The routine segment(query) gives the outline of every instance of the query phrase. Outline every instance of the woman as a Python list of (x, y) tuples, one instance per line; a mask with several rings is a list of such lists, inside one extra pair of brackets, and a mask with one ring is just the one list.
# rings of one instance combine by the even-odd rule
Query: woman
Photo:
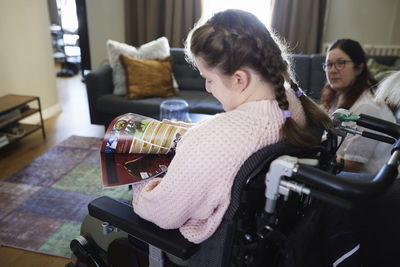
[(262, 148), (282, 140), (298, 146), (305, 147), (320, 143), (321, 131), (315, 134), (311, 129), (326, 129), (330, 124), (330, 119), (316, 104), (303, 94), (291, 77), (288, 63), (282, 54), (281, 49), (274, 37), (256, 17), (248, 12), (236, 10), (228, 10), (216, 14), (204, 24), (193, 29), (187, 40), (187, 57), (199, 70), (206, 82), (206, 90), (219, 100), (223, 105), (225, 112), (216, 115), (190, 128), (178, 143), (175, 156), (170, 165), (167, 173), (164, 177), (134, 186), (133, 205), (135, 212), (140, 216), (166, 229), (178, 228), (184, 237), (195, 243), (200, 243), (212, 235), (217, 229), (230, 202), (230, 193), (234, 178), (241, 166), (250, 155)]
[[(374, 95), (377, 83), (369, 71), (366, 64), (366, 56), (360, 44), (354, 40), (348, 39), (340, 39), (331, 43), (327, 51), (326, 62), (322, 65), (326, 73), (327, 83), (322, 93), (321, 102), (323, 106), (327, 109), (329, 113), (333, 113), (336, 109), (341, 108), (349, 110), (352, 114), (357, 115), (362, 113), (390, 121), (395, 122), (394, 115), (386, 104), (378, 104), (374, 99)], [(338, 160), (344, 159), (344, 170), (352, 172), (363, 172), (375, 174), (390, 156), (390, 145), (357, 135), (348, 135), (337, 152)]]

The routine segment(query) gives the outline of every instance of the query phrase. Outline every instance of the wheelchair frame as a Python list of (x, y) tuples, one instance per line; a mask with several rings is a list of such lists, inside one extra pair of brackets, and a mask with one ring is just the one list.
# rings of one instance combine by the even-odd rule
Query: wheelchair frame
[[(390, 187), (397, 176), (400, 156), (400, 126), (367, 115), (361, 114), (356, 122), (358, 125), (388, 134), (397, 140), (393, 148), (391, 157), (387, 164), (383, 166), (379, 173), (369, 181), (354, 180), (351, 176), (345, 177), (335, 176), (337, 167), (332, 162), (332, 152), (324, 158), (330, 160), (331, 173), (324, 171), (315, 167), (319, 162), (314, 159), (301, 159), (287, 155), (265, 161), (259, 160), (256, 170), (247, 174), (244, 183), (249, 185), (253, 177), (266, 170), (266, 166), (272, 161), (268, 173), (264, 175), (266, 187), (265, 195), (266, 199), (262, 231), (271, 231), (276, 220), (276, 206), (278, 199), (282, 196), (287, 200), (292, 191), (302, 195), (309, 195), (314, 198), (339, 206), (348, 208), (358, 201), (382, 194)], [(90, 215), (108, 223), (103, 226), (105, 233), (119, 229), (126, 232), (130, 235), (149, 244), (149, 266), (164, 267), (163, 251), (182, 259), (188, 259), (199, 250), (199, 246), (188, 241), (176, 230), (164, 230), (153, 224), (138, 217), (133, 211), (131, 206), (108, 197), (101, 197), (91, 202), (88, 207)], [(239, 209), (237, 205), (235, 213)], [(365, 137), (374, 138), (370, 136)]]

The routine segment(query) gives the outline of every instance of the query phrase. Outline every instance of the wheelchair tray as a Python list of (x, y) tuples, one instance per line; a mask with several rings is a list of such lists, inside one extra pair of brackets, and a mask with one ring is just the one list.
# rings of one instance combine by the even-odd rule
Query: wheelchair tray
[(160, 249), (182, 259), (188, 259), (198, 249), (198, 245), (192, 243), (185, 239), (177, 229), (171, 230), (165, 230), (152, 223), (141, 218), (135, 214), (132, 206), (121, 202), (106, 196), (102, 196), (89, 203), (88, 208), (90, 215), (98, 219), (108, 223), (113, 226), (144, 242), (159, 248)]

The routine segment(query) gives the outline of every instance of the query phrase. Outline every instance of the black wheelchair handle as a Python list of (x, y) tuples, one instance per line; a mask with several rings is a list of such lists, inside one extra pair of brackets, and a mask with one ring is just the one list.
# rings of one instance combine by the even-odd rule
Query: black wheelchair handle
[(356, 121), (356, 124), (360, 126), (378, 131), (382, 133), (384, 133), (393, 137), (397, 140), (400, 136), (400, 126), (395, 123), (394, 123), (384, 120), (377, 118), (365, 114), (361, 114), (359, 115), (360, 119)]
[(311, 191), (310, 189), (310, 196), (311, 196), (322, 201), (327, 202), (345, 209), (350, 209), (353, 207), (353, 203), (350, 201), (346, 199), (341, 198), (334, 195), (323, 192), (316, 189), (312, 189)]
[(350, 200), (365, 199), (371, 197), (377, 196), (385, 192), (389, 188), (396, 178), (398, 173), (397, 166), (388, 164), (385, 164), (377, 174), (376, 176), (365, 174), (365, 179), (355, 179), (351, 176), (351, 172), (347, 177), (345, 173), (341, 176), (336, 176), (319, 169), (306, 165), (299, 164), (297, 171), (295, 173), (297, 178), (308, 185), (314, 186), (321, 191)]
[(384, 142), (389, 144), (393, 144), (397, 141), (396, 140), (390, 137), (373, 133), (368, 131), (362, 131), (362, 136), (372, 139)]

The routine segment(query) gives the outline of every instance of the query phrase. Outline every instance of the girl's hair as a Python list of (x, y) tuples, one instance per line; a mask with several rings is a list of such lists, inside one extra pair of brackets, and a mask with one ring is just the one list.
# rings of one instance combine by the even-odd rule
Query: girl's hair
[[(296, 92), (300, 89), (294, 80), (289, 63), (282, 51), (282, 46), (279, 41), (253, 14), (239, 10), (227, 10), (216, 14), (204, 24), (200, 26), (196, 26), (190, 33), (187, 39), (186, 46), (186, 56), (188, 61), (195, 65), (194, 57), (199, 57), (203, 59), (210, 68), (216, 67), (225, 75), (231, 75), (240, 68), (246, 67), (250, 68), (260, 74), (264, 80), (272, 83), (275, 88), (275, 96), (281, 110), (288, 110), (289, 106), (284, 85), (285, 81), (289, 83), (292, 89)], [(310, 130), (303, 129), (290, 117), (286, 119), (281, 131), (285, 141), (298, 146), (307, 146), (320, 143), (320, 131), (316, 134), (312, 134)], [(316, 105), (313, 101), (303, 94), (300, 99), (306, 115), (308, 126), (322, 130), (329, 128), (331, 124), (331, 121), (326, 113)]]
[[(341, 101), (336, 108), (341, 108), (348, 109), (354, 104), (364, 91), (368, 89), (374, 94), (376, 87), (377, 82), (369, 71), (367, 67), (366, 60), (366, 56), (364, 51), (360, 44), (356, 41), (349, 39), (339, 39), (332, 42), (328, 47), (327, 52), (337, 48), (341, 50), (350, 57), (356, 67), (358, 68), (362, 67), (361, 73), (359, 74), (349, 90), (346, 90)], [(334, 100), (337, 92), (330, 87), (329, 83), (326, 83), (322, 92), (321, 98), (321, 102), (325, 108), (329, 109), (333, 100)]]

